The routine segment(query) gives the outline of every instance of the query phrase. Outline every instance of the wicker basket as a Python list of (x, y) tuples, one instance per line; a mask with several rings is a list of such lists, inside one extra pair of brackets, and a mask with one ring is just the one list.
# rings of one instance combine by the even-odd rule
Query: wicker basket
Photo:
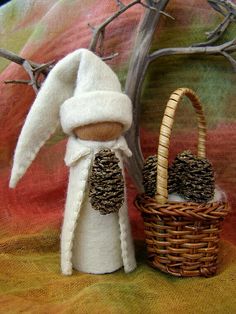
[(167, 182), (168, 176), (168, 158), (170, 137), (176, 109), (181, 100), (184, 95), (189, 98), (195, 110), (198, 120), (198, 157), (205, 157), (206, 124), (201, 104), (197, 96), (192, 90), (185, 88), (180, 88), (171, 95), (167, 105), (161, 125), (157, 158), (157, 188), (155, 197), (152, 198), (144, 194), (138, 195), (135, 201), (136, 207), (141, 211), (144, 222), (148, 259), (152, 267), (157, 268), (167, 273), (177, 276), (211, 276), (215, 274), (217, 267), (217, 260), (221, 227), (222, 221), (229, 211), (229, 206), (226, 200), (210, 203), (168, 202)]

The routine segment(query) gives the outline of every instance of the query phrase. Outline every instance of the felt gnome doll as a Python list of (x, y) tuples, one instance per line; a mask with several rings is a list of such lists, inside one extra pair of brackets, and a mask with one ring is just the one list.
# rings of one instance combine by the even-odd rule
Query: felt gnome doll
[(66, 152), (65, 163), (70, 168), (69, 181), (61, 237), (61, 268), (64, 275), (71, 275), (73, 268), (82, 272), (100, 274), (114, 272), (123, 266), (125, 272), (130, 272), (135, 269), (136, 265), (128, 215), (124, 181), (123, 160), (132, 155), (122, 134), (131, 127), (132, 119), (132, 107), (130, 99), (122, 93), (120, 83), (116, 75), (107, 64), (87, 49), (78, 49), (60, 60), (51, 71), (40, 90), (29, 112), (19, 137), (14, 157), (13, 166), (10, 182), (10, 187), (15, 187), (18, 181), (24, 174), (45, 142), (53, 133), (60, 122), (64, 132), (69, 135)]

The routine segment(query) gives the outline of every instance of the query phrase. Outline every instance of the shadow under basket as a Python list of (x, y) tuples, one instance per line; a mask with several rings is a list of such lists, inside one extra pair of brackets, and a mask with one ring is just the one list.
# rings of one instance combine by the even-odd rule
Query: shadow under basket
[(195, 110), (198, 122), (198, 157), (205, 158), (206, 123), (201, 104), (197, 96), (192, 90), (185, 88), (180, 88), (171, 95), (167, 104), (160, 131), (159, 143), (157, 157), (157, 179), (156, 194), (153, 198), (143, 194), (138, 195), (134, 203), (141, 213), (144, 221), (144, 226), (149, 264), (153, 267), (172, 275), (181, 277), (196, 276), (203, 276), (207, 277), (212, 276), (216, 273), (218, 261), (218, 255), (221, 226), (225, 217), (229, 212), (229, 205), (225, 200), (214, 202), (205, 203), (183, 202), (169, 202), (168, 197), (168, 158), (170, 137), (174, 119), (176, 108), (183, 96), (187, 96), (190, 100)]

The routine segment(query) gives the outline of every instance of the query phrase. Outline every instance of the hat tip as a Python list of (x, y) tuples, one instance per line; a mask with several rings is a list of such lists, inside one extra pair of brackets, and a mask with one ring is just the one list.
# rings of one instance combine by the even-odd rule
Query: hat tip
[(14, 189), (16, 187), (16, 183), (15, 180), (10, 179), (9, 186), (9, 188)]
[(12, 173), (9, 183), (9, 188), (14, 189), (16, 186), (19, 179), (19, 175), (17, 175), (13, 173)]

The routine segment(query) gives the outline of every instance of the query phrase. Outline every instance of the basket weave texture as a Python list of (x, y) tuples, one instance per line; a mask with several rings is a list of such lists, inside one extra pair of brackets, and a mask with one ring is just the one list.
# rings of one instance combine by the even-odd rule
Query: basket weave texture
[(176, 109), (183, 96), (187, 96), (190, 100), (196, 112), (198, 120), (198, 157), (205, 158), (206, 154), (205, 148), (206, 130), (206, 123), (201, 104), (196, 94), (191, 90), (187, 88), (180, 88), (171, 95), (166, 107), (160, 130), (159, 142), (157, 156), (157, 185), (156, 194), (153, 198), (143, 194), (138, 195), (135, 201), (136, 207), (141, 211), (144, 222), (147, 249), (149, 262), (153, 267), (175, 276), (203, 276), (208, 277), (214, 275), (217, 269), (220, 233), (223, 220), (229, 211), (229, 205), (225, 200), (210, 203), (168, 202), (168, 193), (167, 189), (168, 173), (168, 159), (170, 139)]

